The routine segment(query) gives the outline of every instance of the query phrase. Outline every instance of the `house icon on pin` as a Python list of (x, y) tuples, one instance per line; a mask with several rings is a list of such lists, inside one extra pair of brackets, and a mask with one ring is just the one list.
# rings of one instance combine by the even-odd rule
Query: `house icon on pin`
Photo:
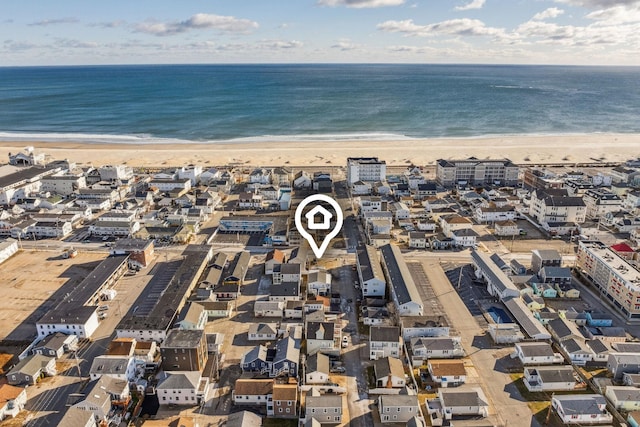
[[(309, 211), (305, 216), (307, 219), (307, 227), (311, 230), (328, 230), (330, 227), (330, 220), (333, 216), (333, 214), (323, 207), (319, 205)], [(320, 221), (316, 221), (317, 218)], [(323, 218), (318, 218), (321, 216)]]

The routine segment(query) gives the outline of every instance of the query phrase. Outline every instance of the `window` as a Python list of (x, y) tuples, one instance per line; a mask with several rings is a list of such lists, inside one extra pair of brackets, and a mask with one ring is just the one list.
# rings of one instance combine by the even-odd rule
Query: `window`
[(283, 409), (281, 408), (280, 407), (278, 412), (281, 413), (283, 412)]
[(286, 408), (286, 413), (290, 413), (290, 408)]

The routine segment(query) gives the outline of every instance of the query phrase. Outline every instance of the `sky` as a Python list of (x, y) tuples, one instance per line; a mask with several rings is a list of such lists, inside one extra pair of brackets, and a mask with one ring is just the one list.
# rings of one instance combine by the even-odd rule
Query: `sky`
[(114, 0), (104, 1), (82, 0), (22, 0), (0, 2), (0, 66), (40, 65), (219, 63), (479, 63), (505, 64), (640, 65), (640, 0)]

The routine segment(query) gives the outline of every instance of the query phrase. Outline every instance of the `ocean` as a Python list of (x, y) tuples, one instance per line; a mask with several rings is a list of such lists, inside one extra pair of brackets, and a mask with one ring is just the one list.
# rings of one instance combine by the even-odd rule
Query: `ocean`
[(464, 138), (503, 135), (619, 133), (640, 133), (640, 67), (577, 67), (563, 66), (327, 64), (323, 65), (160, 65), (47, 67), (0, 67), (0, 140), (21, 140), (135, 143), (159, 143), (282, 140), (385, 140), (436, 137)]

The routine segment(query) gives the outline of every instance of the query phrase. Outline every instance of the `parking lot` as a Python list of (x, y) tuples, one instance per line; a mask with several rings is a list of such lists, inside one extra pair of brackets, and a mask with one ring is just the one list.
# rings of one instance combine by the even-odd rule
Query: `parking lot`
[(465, 264), (443, 263), (442, 267), (448, 279), (471, 314), (482, 328), (486, 327), (487, 323), (481, 307), (483, 302), (492, 300), (493, 299), (487, 290), (485, 284), (475, 280), (475, 274), (472, 264)]
[(3, 275), (0, 285), (4, 298), (0, 301), (0, 339), (21, 341), (34, 339), (36, 332), (35, 323), (50, 309), (61, 300), (65, 293), (85, 278), (88, 274), (107, 254), (80, 252), (74, 259), (63, 259), (60, 253), (52, 251), (34, 251), (26, 250), (17, 253), (3, 263), (2, 268)]
[(442, 316), (447, 319), (447, 322), (450, 327), (450, 334), (455, 334), (456, 332), (448, 318), (446, 312), (440, 303), (438, 298), (431, 285), (422, 265), (417, 262), (408, 262), (407, 265), (413, 279), (417, 286), (419, 293), (424, 305), (424, 311), (425, 315), (436, 316)]

